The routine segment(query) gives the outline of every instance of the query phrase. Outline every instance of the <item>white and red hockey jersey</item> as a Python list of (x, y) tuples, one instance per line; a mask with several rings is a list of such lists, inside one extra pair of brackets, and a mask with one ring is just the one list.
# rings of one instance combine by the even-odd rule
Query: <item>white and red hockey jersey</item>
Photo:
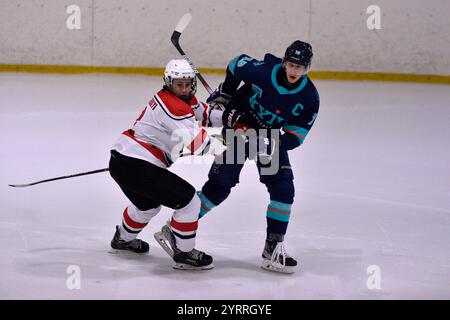
[(205, 149), (212, 140), (217, 140), (209, 137), (205, 129), (200, 127), (197, 121), (201, 121), (203, 126), (207, 123), (208, 106), (203, 103), (199, 103), (195, 97), (192, 98), (189, 104), (185, 102), (166, 90), (162, 89), (153, 96), (139, 117), (135, 122), (131, 129), (124, 131), (111, 148), (117, 151), (123, 155), (144, 160), (163, 168), (169, 167), (179, 156), (186, 147), (191, 154), (202, 154)]

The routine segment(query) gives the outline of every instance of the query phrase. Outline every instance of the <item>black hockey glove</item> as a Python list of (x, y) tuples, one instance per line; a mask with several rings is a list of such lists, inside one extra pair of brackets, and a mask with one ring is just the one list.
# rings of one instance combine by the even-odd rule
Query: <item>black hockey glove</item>
[(224, 92), (223, 91), (223, 83), (221, 83), (217, 89), (213, 92), (211, 94), (207, 99), (206, 102), (211, 105), (218, 104), (223, 105), (225, 108), (232, 97), (232, 96)]
[(257, 129), (269, 129), (271, 128), (261, 121), (254, 113), (250, 111), (250, 114), (240, 112), (235, 108), (228, 108), (223, 111), (222, 120), (223, 124), (226, 128), (239, 129), (243, 129), (244, 131), (250, 128)]
[(243, 114), (238, 111), (237, 109), (233, 108), (227, 108), (223, 113), (222, 117), (222, 121), (225, 128), (230, 129), (243, 129), (244, 131), (250, 128), (252, 127), (247, 123), (249, 119), (248, 120), (248, 115)]

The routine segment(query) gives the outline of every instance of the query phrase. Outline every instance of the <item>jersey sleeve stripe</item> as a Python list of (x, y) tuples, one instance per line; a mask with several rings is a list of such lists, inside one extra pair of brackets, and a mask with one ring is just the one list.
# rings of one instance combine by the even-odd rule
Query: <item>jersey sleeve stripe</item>
[(147, 110), (147, 106), (149, 106), (149, 104), (147, 104), (147, 105), (144, 109), (140, 115), (136, 120), (134, 124), (134, 125), (142, 119), (144, 115)]
[(283, 129), (286, 133), (291, 134), (295, 136), (302, 142), (304, 141), (306, 137), (309, 132), (309, 130), (296, 126), (287, 126), (283, 127)]

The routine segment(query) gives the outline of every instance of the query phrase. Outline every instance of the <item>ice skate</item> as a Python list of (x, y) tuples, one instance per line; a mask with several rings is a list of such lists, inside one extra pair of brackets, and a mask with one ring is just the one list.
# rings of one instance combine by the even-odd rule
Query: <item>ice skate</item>
[(178, 249), (176, 245), (176, 241), (174, 236), (169, 226), (164, 224), (160, 232), (155, 233), (154, 236), (157, 241), (165, 251), (169, 254), (175, 262), (173, 268), (183, 270), (203, 270), (212, 269), (214, 266), (212, 257), (201, 251), (194, 249), (188, 252), (184, 252)]
[(144, 241), (140, 239), (135, 239), (130, 241), (126, 241), (120, 238), (120, 235), (119, 226), (116, 226), (116, 231), (112, 240), (111, 241), (111, 246), (112, 250), (110, 250), (110, 253), (119, 253), (125, 251), (130, 251), (136, 253), (142, 254), (143, 253), (147, 253), (149, 250), (149, 244)]
[(293, 258), (288, 255), (284, 247), (283, 242), (279, 242), (272, 240), (266, 240), (265, 246), (262, 254), (263, 260), (261, 267), (266, 270), (290, 274), (295, 272), (297, 265), (297, 261)]

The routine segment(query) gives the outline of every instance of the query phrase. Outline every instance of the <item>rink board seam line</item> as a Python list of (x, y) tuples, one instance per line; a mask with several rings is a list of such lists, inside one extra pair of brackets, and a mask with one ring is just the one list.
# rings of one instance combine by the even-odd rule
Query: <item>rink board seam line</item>
[[(159, 76), (164, 72), (164, 68), (144, 67), (99, 66), (54, 65), (40, 65), (18, 64), (0, 64), (0, 72), (24, 72), (47, 73), (79, 74), (88, 73), (102, 73), (125, 74), (140, 74), (154, 76)], [(413, 74), (403, 73), (386, 73), (364, 72), (332, 71), (312, 71), (308, 73), (311, 79), (330, 80), (350, 80), (348, 81), (362, 80), (392, 82), (410, 82), (423, 83), (446, 84), (450, 84), (450, 75)], [(225, 69), (209, 68), (199, 68), (200, 72), (205, 73), (209, 73), (225, 75)]]

